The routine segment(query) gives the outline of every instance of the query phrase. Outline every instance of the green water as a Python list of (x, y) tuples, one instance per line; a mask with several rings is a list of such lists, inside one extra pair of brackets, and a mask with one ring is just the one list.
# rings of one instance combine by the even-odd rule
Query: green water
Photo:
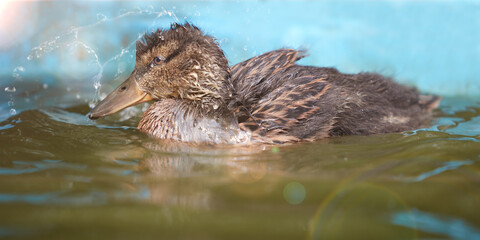
[[(197, 147), (154, 141), (135, 129), (139, 117), (127, 118), (124, 113), (96, 121), (89, 120), (84, 116), (90, 109), (86, 103), (70, 107), (37, 107), (27, 104), (14, 115), (5, 114), (0, 126), (0, 238), (5, 239), (480, 239), (480, 105), (478, 101), (458, 98), (446, 98), (435, 114), (438, 118), (431, 128), (410, 132), (371, 136), (339, 137), (317, 142), (274, 147)], [(16, 96), (16, 106), (21, 108), (22, 96)], [(9, 108), (3, 105), (4, 113)]]

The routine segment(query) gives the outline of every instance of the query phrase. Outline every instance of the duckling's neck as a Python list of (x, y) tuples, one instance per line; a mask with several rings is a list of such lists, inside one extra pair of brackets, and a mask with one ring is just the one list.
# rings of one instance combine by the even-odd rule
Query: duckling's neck
[(165, 99), (156, 102), (151, 105), (144, 114), (138, 126), (139, 130), (151, 135), (156, 138), (175, 140), (186, 142), (199, 143), (231, 144), (242, 143), (246, 143), (250, 141), (250, 133), (246, 132), (239, 128), (237, 120), (231, 111), (222, 106), (218, 106), (213, 109), (206, 109), (200, 104), (196, 104), (189, 100), (175, 99)]

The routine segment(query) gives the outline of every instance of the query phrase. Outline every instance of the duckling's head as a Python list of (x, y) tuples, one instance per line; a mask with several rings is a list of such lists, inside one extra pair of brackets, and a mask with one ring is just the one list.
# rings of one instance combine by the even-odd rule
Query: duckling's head
[(146, 34), (137, 42), (136, 65), (130, 77), (105, 98), (90, 112), (89, 117), (93, 119), (111, 114), (130, 106), (143, 102), (170, 98), (188, 101), (208, 112), (216, 110), (224, 105), (232, 95), (232, 89), (229, 80), (229, 73), (228, 62), (222, 51), (214, 39), (189, 23), (182, 24), (173, 24), (170, 29), (164, 30), (159, 29), (151, 34)]

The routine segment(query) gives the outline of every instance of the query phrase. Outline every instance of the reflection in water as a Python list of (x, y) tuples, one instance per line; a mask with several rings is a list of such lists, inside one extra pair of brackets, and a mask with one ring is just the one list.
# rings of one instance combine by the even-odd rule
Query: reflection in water
[[(210, 209), (217, 203), (212, 198), (211, 187), (216, 186), (220, 187), (225, 184), (237, 183), (242, 185), (249, 184), (253, 184), (259, 181), (270, 171), (275, 167), (271, 164), (269, 165), (261, 160), (258, 155), (263, 150), (267, 148), (266, 146), (247, 146), (243, 147), (221, 146), (198, 146), (177, 142), (155, 140), (141, 145), (147, 150), (139, 165), (139, 170), (145, 170), (154, 175), (154, 180), (153, 184), (147, 183), (151, 193), (150, 202), (170, 206), (178, 206), (199, 209)], [(243, 187), (235, 188), (236, 192), (243, 195), (262, 194), (258, 192), (244, 191)], [(196, 186), (196, 184), (188, 183), (190, 179), (199, 179), (198, 184), (202, 183), (208, 185), (208, 188)], [(162, 184), (157, 183), (161, 178)], [(171, 184), (172, 180), (176, 184)]]
[[(169, 175), (169, 173), (180, 176), (190, 176), (200, 174), (203, 169), (208, 171), (208, 167), (201, 167), (201, 165), (215, 165), (228, 166), (228, 172), (231, 173), (232, 177), (242, 182), (251, 182), (259, 179), (258, 175), (264, 175), (264, 171), (260, 164), (253, 168), (249, 165), (244, 163), (251, 163), (252, 157), (256, 154), (267, 148), (267, 146), (243, 146), (238, 147), (228, 146), (194, 145), (184, 143), (158, 140), (142, 144), (142, 146), (149, 150), (142, 164), (146, 166), (152, 173), (160, 175)], [(242, 173), (249, 173), (249, 176), (243, 176)]]

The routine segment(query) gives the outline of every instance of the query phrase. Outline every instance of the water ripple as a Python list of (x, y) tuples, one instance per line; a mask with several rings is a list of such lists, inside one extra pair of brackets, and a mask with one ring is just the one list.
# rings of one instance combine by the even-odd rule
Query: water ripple
[(409, 179), (408, 182), (420, 182), (424, 180), (433, 176), (438, 175), (446, 171), (450, 170), (454, 170), (462, 166), (466, 165), (470, 165), (474, 163), (475, 162), (470, 160), (467, 160), (463, 161), (452, 161), (444, 163), (442, 167), (440, 167), (428, 172), (420, 174), (420, 175), (412, 179)]
[(23, 174), (36, 172), (40, 170), (40, 169), (31, 168), (29, 169), (20, 169), (4, 168), (0, 168), (0, 175), (18, 175)]
[(404, 211), (396, 213), (392, 216), (392, 220), (393, 224), (407, 227), (420, 230), (425, 232), (445, 235), (450, 237), (454, 239), (480, 239), (480, 230), (468, 223), (463, 220), (455, 218), (442, 216), (435, 214), (427, 213), (414, 209), (411, 211)]
[(80, 195), (65, 191), (58, 191), (35, 194), (22, 194), (4, 193), (0, 193), (0, 203), (24, 203), (36, 205), (72, 205), (76, 206), (85, 205), (104, 205), (111, 201), (127, 199), (133, 200), (150, 199), (150, 191), (145, 187), (140, 186), (138, 190), (132, 192), (123, 190), (110, 192), (95, 190), (89, 191)]
[(457, 125), (457, 127), (445, 130), (445, 132), (452, 134), (456, 134), (468, 136), (480, 136), (480, 116), (479, 116), (471, 118), (468, 122), (462, 122)]
[(462, 166), (468, 165), (472, 165), (475, 161), (467, 160), (465, 161), (453, 161), (444, 163), (443, 166), (440, 167), (428, 172), (424, 173), (423, 173), (412, 179), (410, 179), (406, 182), (420, 182), (426, 179), (442, 173), (449, 170), (454, 170)]
[(54, 169), (58, 168), (78, 170), (83, 170), (88, 169), (86, 165), (67, 163), (60, 160), (52, 160), (47, 159), (40, 161), (12, 161), (14, 168), (0, 168), (0, 175), (18, 175), (31, 173), (46, 170)]

